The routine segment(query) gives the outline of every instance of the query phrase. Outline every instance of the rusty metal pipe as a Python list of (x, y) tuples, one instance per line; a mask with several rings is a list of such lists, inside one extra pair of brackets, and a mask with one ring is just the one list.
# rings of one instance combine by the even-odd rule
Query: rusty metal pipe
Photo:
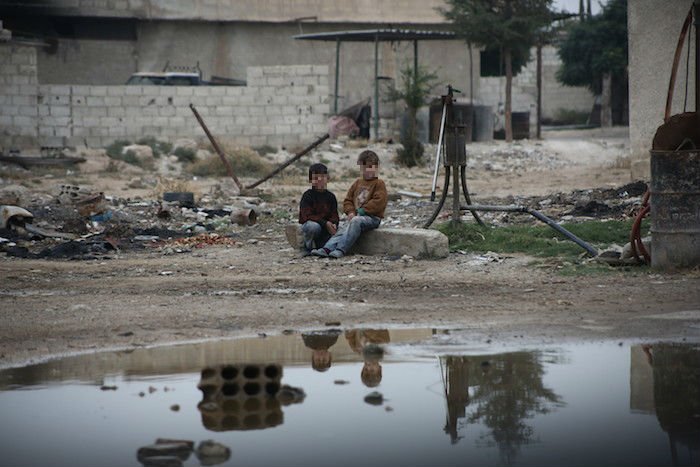
[(329, 132), (320, 137), (311, 144), (298, 153), (294, 156), (282, 164), (276, 169), (272, 172), (266, 176), (255, 182), (245, 187), (248, 189), (251, 189), (256, 187), (262, 183), (273, 177), (295, 161), (299, 159), (310, 151), (318, 146), (330, 137)]
[(211, 143), (217, 153), (221, 159), (224, 165), (229, 176), (233, 179), (240, 191), (244, 191), (244, 188), (238, 179), (233, 169), (227, 160), (224, 153), (220, 147), (217, 142), (211, 134), (203, 120), (191, 102), (189, 106)]
[(693, 10), (692, 6), (686, 17), (682, 27), (675, 52), (669, 84), (664, 118), (664, 122), (668, 122), (670, 116), (673, 98), (673, 94), (675, 86), (676, 77), (682, 50), (686, 35), (690, 26), (693, 15)]

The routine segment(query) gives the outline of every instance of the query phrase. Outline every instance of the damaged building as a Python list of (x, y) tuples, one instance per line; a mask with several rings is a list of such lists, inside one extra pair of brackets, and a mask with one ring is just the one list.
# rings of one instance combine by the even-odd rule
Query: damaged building
[[(443, 1), (389, 0), (348, 4), (315, 0), (266, 2), (241, 1), (177, 2), (161, 0), (54, 0), (42, 2), (0, 2), (0, 19), (9, 37), (0, 46), (3, 78), (0, 146), (101, 146), (120, 138), (201, 136), (186, 106), (191, 102), (201, 109), (213, 131), (249, 145), (279, 145), (312, 140), (324, 131), (327, 118), (334, 111), (336, 82), (339, 110), (373, 97), (375, 77), (374, 45), (360, 42), (342, 42), (336, 69), (337, 43), (293, 40), (294, 36), (337, 31), (390, 29), (448, 31), (449, 25), (436, 9)], [(400, 70), (413, 64), (416, 49), (419, 65), (437, 73), (440, 81), (466, 91), (460, 99), (490, 106), (497, 113), (504, 99), (503, 78), (481, 76), (479, 49), (470, 50), (462, 40), (419, 41), (385, 41), (378, 43), (379, 130), (376, 136), (384, 140), (398, 135), (402, 107), (386, 99), (388, 91), (400, 81)], [(553, 80), (558, 61), (554, 47), (544, 50), (544, 117), (552, 118), (559, 109), (590, 111), (594, 97), (584, 88), (565, 88)], [(181, 86), (161, 87), (124, 85), (134, 73), (162, 73), (165, 69), (195, 71), (204, 82), (217, 82), (236, 86)], [(534, 63), (525, 68), (514, 82), (514, 112), (530, 113), (531, 123), (535, 117)], [(427, 110), (422, 117), (427, 127)]]

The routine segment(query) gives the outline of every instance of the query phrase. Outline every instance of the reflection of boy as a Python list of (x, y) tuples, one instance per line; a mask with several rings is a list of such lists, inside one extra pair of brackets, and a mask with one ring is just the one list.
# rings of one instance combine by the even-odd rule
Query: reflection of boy
[(325, 244), (328, 239), (337, 232), (337, 228), (339, 221), (337, 202), (335, 195), (326, 189), (329, 179), (327, 167), (323, 164), (317, 163), (309, 166), (309, 181), (312, 187), (303, 194), (300, 202), (299, 221), (302, 225), (303, 243), (301, 250), (302, 256), (308, 256), (314, 245), (318, 248)]
[(378, 178), (379, 164), (379, 158), (375, 152), (367, 150), (359, 154), (357, 162), (360, 167), (361, 177), (354, 182), (348, 191), (343, 203), (343, 209), (347, 217), (347, 221), (337, 233), (321, 247), (312, 250), (312, 254), (323, 257), (339, 258), (345, 255), (364, 231), (378, 228), (384, 215), (388, 200), (388, 195), (384, 182)]
[(382, 344), (390, 342), (389, 332), (385, 329), (380, 330), (370, 329), (356, 329), (345, 332), (345, 336), (351, 349), (355, 352), (363, 355), (364, 364), (361, 373), (361, 381), (368, 387), (376, 387), (381, 382), (382, 376), (382, 369), (380, 362), (383, 357), (383, 349), (375, 344)]
[(311, 361), (312, 367), (315, 371), (324, 372), (331, 366), (331, 354), (328, 349), (336, 343), (338, 336), (338, 332), (311, 332), (311, 333), (302, 333), (302, 339), (306, 347), (312, 349)]

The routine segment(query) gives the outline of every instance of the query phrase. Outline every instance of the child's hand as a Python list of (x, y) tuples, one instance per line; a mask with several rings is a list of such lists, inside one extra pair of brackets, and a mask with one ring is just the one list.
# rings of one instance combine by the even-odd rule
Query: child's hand
[(337, 228), (335, 224), (329, 221), (327, 221), (326, 226), (327, 230), (331, 235), (335, 235), (337, 232)]
[(355, 213), (348, 213), (347, 215), (348, 221), (352, 220), (352, 219), (357, 216), (356, 215)]

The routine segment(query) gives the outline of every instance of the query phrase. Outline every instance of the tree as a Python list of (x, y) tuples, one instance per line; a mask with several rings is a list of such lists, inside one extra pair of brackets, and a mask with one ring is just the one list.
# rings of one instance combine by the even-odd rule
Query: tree
[[(563, 63), (556, 76), (558, 81), (568, 86), (586, 86), (596, 95), (612, 95), (612, 101), (623, 102), (616, 107), (626, 107), (625, 100), (627, 85), (628, 46), (627, 37), (627, 0), (610, 0), (599, 15), (591, 16), (587, 20), (571, 24), (566, 31), (566, 37), (558, 46), (558, 53)], [(605, 115), (611, 115), (610, 102), (604, 99), (601, 111), (601, 124), (608, 120)], [(618, 117), (613, 120), (622, 121), (623, 117)]]
[(512, 78), (519, 70), (513, 68), (513, 51), (529, 50), (535, 43), (538, 32), (551, 23), (555, 13), (551, 10), (552, 0), (446, 0), (449, 9), (437, 8), (451, 23), (455, 32), (469, 42), (480, 46), (500, 48), (505, 64), (506, 79), (505, 100), (505, 132), (507, 141), (512, 141)]
[(424, 148), (418, 139), (417, 130), (417, 113), (420, 107), (425, 105), (432, 90), (436, 85), (437, 75), (429, 72), (424, 68), (420, 67), (415, 69), (411, 66), (406, 66), (401, 72), (401, 88), (390, 90), (389, 101), (404, 101), (408, 111), (408, 129), (400, 135), (403, 148), (398, 150), (398, 158), (401, 163), (409, 167), (421, 164)]

